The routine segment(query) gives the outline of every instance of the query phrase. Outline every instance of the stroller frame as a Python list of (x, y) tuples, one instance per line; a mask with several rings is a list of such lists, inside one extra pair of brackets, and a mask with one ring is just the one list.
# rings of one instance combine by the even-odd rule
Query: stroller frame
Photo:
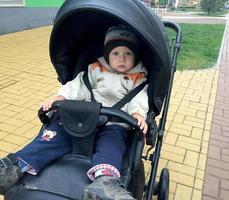
[[(66, 28), (70, 28), (65, 31), (64, 19), (70, 19), (74, 9), (77, 8), (81, 13), (86, 9), (96, 13), (101, 9), (104, 16), (109, 16), (111, 20), (104, 21), (105, 27), (98, 33), (102, 35), (109, 25), (120, 23), (120, 22), (129, 24), (133, 23), (132, 28), (145, 39), (140, 42), (144, 43), (144, 47), (150, 52), (143, 59), (147, 64), (152, 56), (159, 56), (159, 60), (154, 60), (154, 65), (158, 66), (162, 65), (165, 69), (163, 72), (167, 73), (167, 76), (161, 75), (159, 78), (162, 84), (162, 94), (158, 91), (154, 93), (152, 107), (149, 112), (148, 116), (149, 130), (147, 134), (147, 139), (146, 144), (150, 146), (145, 156), (142, 156), (144, 144), (142, 139), (136, 133), (132, 138), (130, 150), (134, 150), (134, 153), (131, 153), (123, 175), (123, 180), (125, 187), (129, 189), (137, 199), (151, 200), (153, 195), (157, 195), (159, 200), (168, 200), (169, 190), (169, 174), (166, 168), (162, 170), (159, 183), (156, 182), (157, 171), (161, 150), (170, 98), (171, 94), (174, 75), (176, 68), (176, 63), (181, 43), (181, 30), (179, 26), (172, 22), (162, 22), (163, 26), (171, 29), (175, 32), (176, 36), (171, 48), (172, 53), (168, 56), (165, 50), (168, 44), (165, 42), (161, 32), (153, 32), (148, 26), (141, 28), (135, 21), (131, 19), (131, 13), (129, 13), (130, 17), (118, 12), (112, 13), (113, 10), (110, 10), (111, 4), (117, 7), (124, 5), (129, 6), (133, 9), (134, 16), (138, 10), (140, 14), (146, 12), (146, 21), (150, 19), (156, 18), (155, 27), (161, 29), (162, 25), (155, 15), (150, 13), (151, 11), (137, 0), (121, 0), (117, 1), (93, 0), (88, 1), (78, 0), (70, 0), (66, 2), (57, 15), (50, 42), (50, 52), (51, 60), (56, 69), (59, 79), (63, 84), (72, 79), (81, 69), (75, 70), (73, 75), (64, 69), (62, 73), (63, 64), (65, 57), (59, 51), (61, 44), (66, 49), (65, 43), (68, 43), (67, 39), (62, 41), (61, 32), (67, 32), (72, 29), (71, 24)], [(67, 197), (66, 194), (59, 194), (59, 196), (49, 198), (48, 195), (55, 195), (55, 190), (50, 185), (52, 182), (47, 183), (50, 190), (41, 185), (47, 180), (45, 176), (49, 174), (50, 169), (57, 169), (59, 162), (59, 166), (64, 164), (61, 158), (57, 163), (57, 167), (54, 166), (44, 170), (43, 175), (37, 178), (27, 175), (15, 186), (7, 191), (5, 196), (5, 200), (15, 200), (19, 199), (23, 200), (40, 199), (46, 195), (49, 199), (61, 200), (74, 199), (71, 195)], [(101, 107), (99, 114), (119, 117), (136, 129), (139, 129), (135, 120), (127, 114), (115, 109)], [(144, 184), (139, 190), (135, 190), (137, 184), (141, 184), (145, 180), (143, 163), (141, 158), (151, 161), (150, 179), (144, 188)], [(161, 118), (158, 127), (155, 121), (156, 116), (159, 114), (161, 109), (163, 110)], [(81, 168), (88, 166), (88, 161), (84, 159), (80, 155), (81, 162)], [(62, 106), (57, 102), (52, 109), (57, 109)], [(67, 163), (74, 161), (66, 155), (66, 159)], [(158, 41), (152, 40), (153, 36), (159, 37)], [(41, 116), (47, 119), (45, 113), (40, 112)], [(55, 117), (52, 111), (48, 118)], [(155, 151), (151, 154), (150, 152), (155, 146)], [(153, 34), (152, 38), (146, 31)], [(73, 153), (79, 151), (73, 148)], [(152, 47), (150, 46), (157, 46), (159, 50)], [(80, 67), (86, 63), (80, 63)], [(60, 177), (54, 177), (54, 181)], [(122, 19), (123, 16), (130, 18)], [(80, 30), (85, 31), (81, 26)], [(80, 136), (73, 133), (73, 136)], [(58, 40), (58, 45), (54, 42)], [(79, 49), (84, 48), (79, 45)], [(45, 125), (40, 129), (45, 129)], [(101, 46), (104, 44), (99, 41)], [(67, 73), (66, 77), (62, 75)], [(154, 100), (154, 96), (158, 101)], [(70, 62), (65, 62), (71, 64), (71, 59)], [(163, 85), (164, 81), (167, 83)], [(93, 6), (92, 10), (89, 9)], [(170, 61), (170, 55), (172, 59)], [(133, 176), (137, 174), (139, 176)], [(36, 198), (33, 196), (36, 194)]]
[[(176, 34), (175, 42), (171, 48), (173, 48), (172, 57), (172, 65), (171, 76), (169, 84), (168, 92), (165, 98), (165, 101), (162, 110), (163, 110), (161, 118), (159, 123), (158, 130), (158, 136), (156, 145), (155, 150), (150, 156), (148, 156), (149, 152), (154, 148), (154, 144), (152, 142), (151, 145), (152, 145), (147, 151), (146, 156), (142, 157), (146, 160), (150, 160), (151, 162), (152, 169), (151, 169), (149, 181), (145, 199), (147, 200), (151, 200), (153, 194), (157, 194), (158, 196), (158, 190), (163, 189), (161, 190), (165, 190), (168, 188), (157, 188), (160, 187), (164, 187), (157, 184), (159, 183), (156, 183), (157, 169), (159, 161), (161, 150), (162, 143), (164, 135), (166, 121), (169, 105), (171, 95), (174, 76), (175, 70), (176, 72), (177, 58), (180, 49), (182, 37), (180, 27), (176, 24), (168, 21), (164, 21), (164, 26), (173, 30)], [(167, 181), (169, 175), (166, 169), (163, 170), (161, 174), (162, 178), (161, 181)], [(167, 195), (168, 191), (163, 191), (163, 195)], [(162, 197), (162, 199), (168, 199), (168, 197)], [(148, 136), (151, 137), (153, 136)]]

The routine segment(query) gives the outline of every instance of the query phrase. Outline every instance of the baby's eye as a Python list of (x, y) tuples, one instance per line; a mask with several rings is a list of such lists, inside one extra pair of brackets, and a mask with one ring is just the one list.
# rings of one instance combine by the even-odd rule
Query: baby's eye
[(120, 54), (117, 52), (113, 52), (114, 53), (112, 54), (116, 56)]
[(132, 56), (134, 54), (131, 52), (126, 52), (127, 57), (128, 56)]

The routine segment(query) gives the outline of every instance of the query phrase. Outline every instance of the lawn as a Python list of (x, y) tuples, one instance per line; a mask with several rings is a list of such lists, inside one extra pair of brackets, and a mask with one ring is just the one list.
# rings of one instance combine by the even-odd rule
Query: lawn
[[(224, 24), (180, 24), (182, 32), (183, 37), (181, 49), (178, 58), (177, 66), (177, 70), (191, 70), (208, 68), (214, 66), (217, 60), (220, 48), (225, 26)], [(173, 33), (169, 32), (169, 36), (172, 37)]]

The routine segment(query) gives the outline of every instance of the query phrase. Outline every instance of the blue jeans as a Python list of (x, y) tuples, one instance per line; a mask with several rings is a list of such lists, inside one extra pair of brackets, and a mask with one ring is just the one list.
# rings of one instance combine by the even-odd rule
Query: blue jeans
[[(15, 154), (22, 159), (30, 165), (35, 169), (37, 173), (51, 162), (67, 154), (72, 152), (72, 141), (71, 137), (66, 133), (61, 124), (59, 120), (50, 124), (45, 130), (40, 132), (36, 138), (22, 149)], [(106, 126), (98, 131), (95, 136), (94, 153), (92, 159), (92, 167), (98, 164), (109, 164), (113, 166), (120, 171), (121, 169), (123, 156), (125, 152), (126, 148), (126, 144), (127, 132), (124, 128), (118, 125), (109, 125), (111, 126)]]

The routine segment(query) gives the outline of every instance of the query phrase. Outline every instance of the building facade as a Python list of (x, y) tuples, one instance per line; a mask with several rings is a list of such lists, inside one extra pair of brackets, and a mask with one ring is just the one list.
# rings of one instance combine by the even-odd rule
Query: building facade
[(179, 7), (195, 7), (199, 5), (200, 4), (200, 0), (174, 0), (174, 4), (176, 8)]
[(63, 4), (64, 0), (0, 0), (0, 35), (18, 31), (22, 31), (22, 30), (34, 28), (42, 26), (51, 25), (60, 6)]
[(65, 0), (0, 0), (0, 7), (58, 7), (62, 5), (64, 1)]

